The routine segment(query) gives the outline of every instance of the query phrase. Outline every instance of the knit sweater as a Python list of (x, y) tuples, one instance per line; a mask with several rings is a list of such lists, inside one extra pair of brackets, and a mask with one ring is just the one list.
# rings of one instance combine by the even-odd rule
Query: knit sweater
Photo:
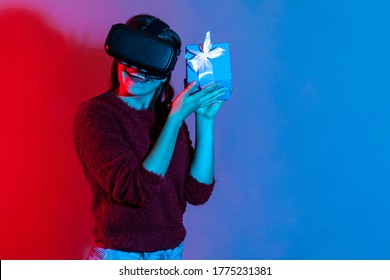
[(152, 148), (163, 126), (163, 121), (159, 121), (154, 111), (150, 110), (137, 110), (127, 105), (112, 92), (107, 92), (81, 104), (75, 116), (74, 123), (74, 144), (86, 178), (90, 186), (92, 194), (92, 211), (95, 223), (94, 228), (94, 245), (101, 247), (124, 251), (147, 252), (174, 248), (184, 240), (186, 232), (183, 223), (183, 217), (187, 203), (197, 205), (205, 203), (209, 198), (215, 184), (204, 184), (193, 178), (189, 172), (190, 165), (194, 151), (189, 135), (188, 128), (184, 122), (179, 131), (172, 159), (165, 175), (161, 176), (147, 170), (143, 167), (143, 161)]

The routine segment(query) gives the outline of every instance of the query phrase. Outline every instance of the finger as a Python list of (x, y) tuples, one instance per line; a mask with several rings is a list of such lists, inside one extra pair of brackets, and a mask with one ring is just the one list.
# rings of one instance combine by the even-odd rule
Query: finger
[(218, 109), (223, 105), (224, 101), (222, 100), (213, 100), (215, 101), (211, 101), (200, 105), (199, 107), (202, 108), (210, 106), (212, 106), (214, 110), (214, 106), (216, 109), (220, 110)]
[(197, 87), (197, 83), (198, 82), (194, 81), (192, 82), (188, 85), (187, 86), (181, 93), (182, 94), (184, 95), (182, 96), (187, 96), (191, 94), (196, 88)]
[(209, 94), (222, 86), (221, 85), (220, 83), (214, 83), (209, 85), (204, 88), (203, 88), (197, 92), (191, 95), (199, 99)]
[(225, 94), (223, 93), (220, 94), (211, 99), (203, 101), (199, 106), (202, 107), (209, 106), (207, 105), (213, 104), (217, 102), (224, 102), (224, 100), (219, 99)]
[(225, 95), (228, 90), (228, 88), (226, 87), (222, 87), (215, 90), (204, 96), (200, 99), (200, 102), (204, 103), (205, 102), (213, 101), (218, 99), (224, 95)]
[(224, 100), (217, 100), (216, 104), (215, 102), (215, 106), (216, 106), (218, 110), (222, 107), (225, 102)]
[(223, 88), (223, 85), (220, 83), (213, 83), (213, 84), (206, 86), (203, 90), (205, 94), (209, 94), (213, 92), (222, 88)]

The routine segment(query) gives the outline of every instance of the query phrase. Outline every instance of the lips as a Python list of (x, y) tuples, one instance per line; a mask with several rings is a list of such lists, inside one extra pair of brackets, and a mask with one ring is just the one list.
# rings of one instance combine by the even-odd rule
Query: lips
[(127, 77), (128, 77), (133, 81), (137, 83), (144, 83), (148, 81), (150, 80), (148, 79), (143, 75), (139, 73), (135, 72), (131, 73), (133, 72), (124, 71)]

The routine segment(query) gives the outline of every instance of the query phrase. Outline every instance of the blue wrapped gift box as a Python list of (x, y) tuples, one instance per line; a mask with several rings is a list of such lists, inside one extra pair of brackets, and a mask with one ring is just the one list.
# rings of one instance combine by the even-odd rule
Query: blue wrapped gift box
[(230, 59), (229, 43), (222, 43), (210, 44), (210, 35), (208, 32), (204, 44), (191, 44), (186, 46), (186, 52), (185, 56), (186, 64), (186, 83), (188, 84), (193, 81), (198, 81), (201, 88), (202, 88), (214, 82), (218, 82), (230, 89), (226, 94), (219, 99), (222, 100), (226, 100), (230, 99), (232, 88), (232, 77)]

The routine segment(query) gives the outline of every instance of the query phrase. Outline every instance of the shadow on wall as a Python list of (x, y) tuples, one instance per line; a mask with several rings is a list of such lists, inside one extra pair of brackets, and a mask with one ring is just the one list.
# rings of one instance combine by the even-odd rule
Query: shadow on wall
[(110, 71), (111, 60), (104, 52), (103, 47), (92, 49), (76, 44), (47, 24), (42, 16), (34, 12), (19, 8), (0, 11), (0, 77), (1, 82), (0, 137), (0, 219), (1, 223), (0, 242), (0, 259), (82, 259), (92, 237), (92, 217), (90, 213), (90, 193), (74, 151), (72, 140), (72, 124), (75, 111), (79, 103), (106, 90)]

